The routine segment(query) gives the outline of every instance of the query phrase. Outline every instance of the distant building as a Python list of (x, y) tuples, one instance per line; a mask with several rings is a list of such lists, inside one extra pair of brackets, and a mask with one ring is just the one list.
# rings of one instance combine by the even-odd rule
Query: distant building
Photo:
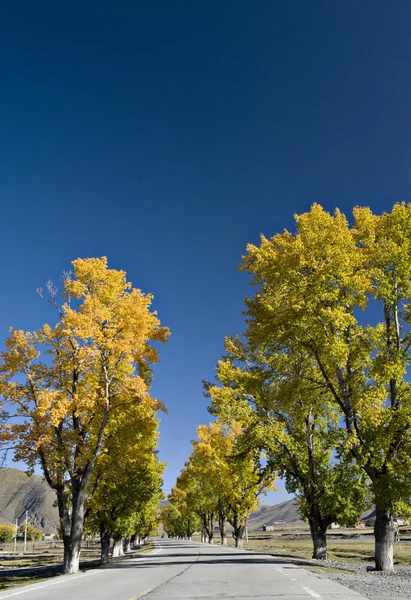
[(262, 529), (265, 532), (274, 531), (275, 529), (276, 528), (272, 525), (264, 525), (263, 524)]
[(331, 522), (330, 529), (336, 529), (340, 528), (340, 525), (338, 523), (334, 522), (332, 524)]

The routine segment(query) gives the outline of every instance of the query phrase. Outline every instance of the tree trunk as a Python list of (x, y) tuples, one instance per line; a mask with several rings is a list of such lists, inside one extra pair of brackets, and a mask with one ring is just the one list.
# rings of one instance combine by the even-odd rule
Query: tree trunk
[(233, 534), (234, 532), (235, 546), (237, 548), (243, 548), (244, 546), (244, 541), (243, 537), (245, 529), (245, 525), (239, 525), (239, 526), (235, 528)]
[(105, 530), (102, 526), (100, 529), (101, 557), (100, 561), (102, 565), (107, 564), (109, 560), (109, 553), (111, 533), (111, 529)]
[(77, 539), (75, 540), (70, 540), (68, 545), (64, 544), (64, 553), (63, 570), (64, 574), (68, 574), (75, 573), (79, 571), (79, 566), (81, 547), (81, 540)]
[(315, 514), (309, 518), (309, 523), (313, 546), (313, 553), (312, 558), (320, 560), (327, 560), (327, 539), (326, 535), (327, 527), (321, 520), (317, 514)]
[[(60, 522), (63, 534), (64, 553), (63, 566), (63, 574), (69, 574), (78, 572), (79, 566), (81, 547), (83, 534), (84, 516), (85, 484), (84, 479), (83, 482), (72, 482), (72, 510), (71, 521), (68, 506), (61, 506), (59, 501), (59, 510)], [(63, 498), (66, 496), (63, 493)], [(58, 494), (58, 501), (60, 499)]]
[(238, 519), (237, 515), (235, 515), (231, 524), (232, 524), (233, 528), (233, 536), (235, 540), (235, 547), (238, 548), (243, 548), (244, 544), (243, 539), (244, 532), (245, 530), (246, 524), (241, 524), (240, 520)]
[(226, 517), (224, 511), (220, 511), (219, 514), (219, 528), (221, 541), (221, 545), (227, 545), (227, 538), (225, 530), (225, 525)]
[(124, 553), (128, 553), (131, 552), (131, 539), (132, 538), (128, 537), (124, 539)]
[(115, 537), (114, 540), (114, 544), (113, 548), (112, 557), (118, 557), (123, 555), (124, 554), (123, 549), (123, 538), (121, 537)]
[(390, 509), (384, 509), (377, 506), (376, 507), (376, 519), (374, 528), (375, 544), (375, 567), (377, 571), (384, 571), (388, 572), (394, 570), (393, 561), (393, 548), (395, 537), (395, 533), (396, 529), (395, 524), (395, 520)]
[(214, 517), (213, 513), (209, 513), (208, 518), (208, 529), (207, 534), (208, 532), (208, 542), (209, 544), (213, 544), (214, 542), (213, 538), (214, 536)]
[(131, 538), (131, 547), (134, 548), (137, 546), (139, 546), (139, 536), (136, 534), (134, 534)]

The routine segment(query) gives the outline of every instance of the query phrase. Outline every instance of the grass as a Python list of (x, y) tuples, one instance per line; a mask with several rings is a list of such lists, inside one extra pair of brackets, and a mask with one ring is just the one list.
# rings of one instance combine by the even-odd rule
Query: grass
[[(53, 572), (30, 575), (12, 575), (12, 569), (53, 566), (62, 564), (63, 554), (60, 550), (54, 550), (35, 554), (37, 555), (14, 556), (6, 559), (3, 557), (0, 561), (0, 569), (10, 569), (10, 574), (0, 578), (0, 591), (4, 591), (13, 588), (41, 582), (60, 575)], [(81, 561), (94, 560), (100, 557), (99, 547), (97, 545), (95, 548), (83, 549), (81, 555)], [(136, 554), (144, 553), (154, 548), (153, 544), (148, 544), (134, 551), (133, 554), (111, 559), (109, 564), (120, 562), (125, 559), (131, 558)]]
[(55, 574), (45, 575), (44, 573), (40, 576), (8, 576), (0, 579), (0, 591), (4, 591), (13, 588), (36, 583), (39, 583), (48, 579), (55, 576)]
[[(51, 549), (34, 553), (11, 555), (0, 557), (0, 569), (14, 569), (36, 567), (54, 566), (62, 563), (63, 557), (63, 550), (59, 548), (57, 549)], [(95, 548), (83, 549), (81, 555), (81, 559), (84, 561), (97, 559), (100, 555), (100, 549), (96, 544)]]
[[(309, 532), (302, 530), (283, 530), (277, 534), (256, 532), (251, 532), (248, 543), (244, 543), (244, 548), (253, 551), (270, 554), (286, 558), (312, 559), (312, 544)], [(348, 562), (362, 562), (366, 565), (374, 561), (374, 541), (370, 539), (371, 531), (353, 530), (342, 530), (337, 534), (329, 533), (328, 538), (328, 558)], [(394, 545), (394, 563), (411, 566), (411, 541), (405, 540)], [(234, 547), (234, 540), (228, 536), (228, 544)], [(219, 543), (219, 537), (215, 538), (215, 543)], [(358, 537), (367, 538), (362, 540)]]

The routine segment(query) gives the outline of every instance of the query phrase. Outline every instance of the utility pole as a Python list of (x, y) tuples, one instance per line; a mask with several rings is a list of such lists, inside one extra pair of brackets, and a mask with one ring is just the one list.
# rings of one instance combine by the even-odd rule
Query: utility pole
[(25, 523), (24, 540), (24, 553), (26, 552), (27, 542), (27, 532), (28, 516), (28, 512), (26, 509), (25, 516)]
[(18, 520), (16, 517), (16, 527), (15, 531), (14, 546), (14, 552), (17, 552), (17, 542), (18, 524)]

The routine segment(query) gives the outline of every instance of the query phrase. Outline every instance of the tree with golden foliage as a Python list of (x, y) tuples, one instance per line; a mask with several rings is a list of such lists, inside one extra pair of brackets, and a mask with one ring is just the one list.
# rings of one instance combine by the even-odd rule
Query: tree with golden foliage
[(353, 526), (358, 522), (365, 503), (366, 490), (364, 473), (344, 451), (344, 436), (339, 430), (339, 415), (328, 392), (315, 383), (316, 372), (306, 352), (284, 353), (273, 348), (268, 352), (252, 351), (248, 345), (238, 337), (225, 339), (226, 354), (217, 364), (217, 384), (205, 383), (206, 395), (211, 398), (209, 411), (223, 422), (241, 422), (243, 429), (237, 441), (243, 453), (258, 449), (266, 456), (266, 469), (284, 478), (288, 492), (296, 494), (300, 515), (309, 522), (313, 546), (313, 559), (327, 559), (327, 529), (333, 521), (342, 525)]
[(243, 428), (239, 422), (224, 423), (219, 420), (206, 426), (197, 426), (198, 440), (192, 441), (193, 451), (173, 489), (172, 496), (177, 494), (178, 489), (184, 492), (187, 502), (201, 519), (205, 536), (211, 544), (213, 540), (214, 524), (215, 516), (218, 516), (221, 541), (223, 545), (226, 539), (225, 526), (226, 519), (232, 526), (236, 547), (242, 547), (246, 524), (249, 513), (258, 507), (259, 496), (274, 488), (275, 475), (262, 467), (260, 461), (261, 455), (259, 451), (252, 451), (240, 455), (237, 444), (241, 437)]
[(161, 326), (156, 313), (150, 310), (152, 296), (144, 294), (127, 281), (125, 272), (107, 268), (107, 258), (78, 259), (73, 262), (73, 274), (66, 275), (63, 292), (64, 302), (60, 307), (57, 300), (57, 290), (49, 283), (50, 302), (58, 311), (59, 319), (55, 326), (46, 325), (32, 333), (14, 329), (6, 341), (6, 351), (2, 353), (0, 367), (0, 389), (4, 421), (0, 430), (0, 441), (13, 447), (15, 459), (25, 462), (30, 469), (40, 464), (47, 482), (56, 492), (64, 546), (64, 573), (78, 571), (84, 520), (84, 506), (88, 484), (97, 460), (105, 448), (108, 423), (121, 417), (125, 406), (138, 408), (149, 399), (153, 365), (157, 360), (157, 352), (152, 342), (166, 342), (169, 330)]
[(114, 538), (113, 556), (121, 554), (124, 540), (126, 548), (130, 546), (130, 538), (135, 535), (142, 536), (153, 529), (156, 514), (160, 508), (160, 501), (165, 497), (161, 491), (162, 479), (165, 463), (159, 462), (157, 454), (158, 430), (158, 419), (155, 414), (159, 403), (151, 398), (145, 398), (138, 407), (125, 401), (121, 415), (108, 423), (104, 450), (98, 459), (92, 475), (86, 502), (86, 522), (87, 530), (94, 534), (99, 533), (101, 542), (101, 564), (108, 563), (110, 538)]
[(395, 537), (395, 514), (410, 514), (411, 487), (409, 473), (411, 466), (411, 387), (407, 377), (411, 356), (410, 314), (411, 291), (411, 204), (395, 204), (391, 212), (376, 216), (367, 208), (355, 208), (352, 226), (339, 210), (331, 215), (315, 204), (309, 212), (296, 217), (296, 233), (285, 231), (269, 239), (262, 237), (260, 247), (249, 245), (243, 268), (254, 278), (255, 296), (247, 301), (247, 338), (251, 347), (269, 355), (273, 351), (293, 354), (304, 352), (315, 369), (314, 383), (319, 392), (322, 388), (338, 411), (345, 436), (345, 449), (369, 477), (376, 509), (375, 534), (375, 557), (377, 570), (389, 571), (393, 569), (393, 545)]

